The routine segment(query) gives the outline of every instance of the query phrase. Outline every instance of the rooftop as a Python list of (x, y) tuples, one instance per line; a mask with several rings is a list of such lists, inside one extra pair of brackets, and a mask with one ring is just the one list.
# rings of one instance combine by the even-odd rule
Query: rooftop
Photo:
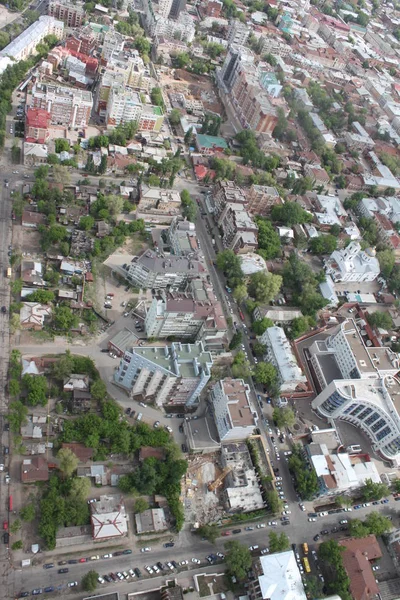
[(202, 134), (196, 134), (196, 139), (199, 146), (205, 148), (211, 149), (215, 147), (222, 148), (229, 148), (224, 138), (217, 136), (213, 136)]
[(262, 598), (270, 600), (306, 600), (306, 595), (304, 589), (300, 572), (293, 551), (287, 551), (260, 557), (260, 563), (263, 574), (258, 577)]
[(166, 346), (162, 347), (139, 347), (133, 348), (130, 352), (142, 357), (164, 369), (174, 375), (189, 378), (198, 377), (200, 367), (207, 373), (212, 364), (212, 357), (210, 353), (205, 351), (202, 342), (197, 342), (193, 344), (172, 343), (170, 347)]
[(230, 418), (232, 427), (239, 427), (256, 426), (258, 420), (253, 416), (252, 407), (249, 401), (249, 389), (242, 379), (238, 379), (226, 378), (220, 382), (227, 401), (227, 408)]

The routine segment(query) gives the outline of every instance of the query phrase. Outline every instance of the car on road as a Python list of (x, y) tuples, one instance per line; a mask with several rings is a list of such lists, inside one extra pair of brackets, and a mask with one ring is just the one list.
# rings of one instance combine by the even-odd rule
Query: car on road
[(241, 533), (241, 529), (236, 529), (232, 530), (233, 535), (234, 534), (238, 534)]
[(54, 567), (54, 563), (47, 563), (43, 565), (43, 568), (46, 569), (50, 569)]
[(122, 572), (122, 573), (125, 579), (129, 579), (129, 574), (125, 571)]
[(155, 429), (159, 428), (160, 424), (160, 421), (156, 421), (153, 426)]
[(102, 559), (107, 559), (112, 558), (112, 554), (110, 553), (111, 554), (106, 554), (101, 556)]
[(118, 578), (116, 574), (112, 572), (110, 574), (111, 579), (115, 582), (119, 581), (118, 580)]
[(109, 583), (112, 583), (113, 581), (113, 580), (109, 575), (105, 574), (104, 576), (103, 574), (103, 578)]
[(105, 579), (100, 576), (97, 578), (97, 580), (100, 584), (104, 584), (105, 583)]
[(39, 595), (43, 593), (43, 591), (40, 587), (39, 589), (36, 589), (32, 590), (32, 595)]
[(257, 524), (257, 529), (264, 528), (267, 526), (263, 523), (260, 524)]
[(285, 526), (290, 525), (290, 521), (288, 520), (283, 522), (282, 521), (282, 526)]
[(133, 569), (131, 567), (128, 571), (129, 575), (133, 578), (135, 577), (135, 573)]
[(261, 550), (261, 554), (264, 555), (269, 553), (269, 548), (267, 547)]
[(322, 530), (321, 533), (320, 531), (321, 535), (325, 535), (329, 534), (329, 530), (325, 529), (326, 530)]
[(356, 505), (352, 507), (354, 508), (352, 509), (357, 510), (362, 508), (362, 506), (360, 505)]
[(174, 568), (171, 562), (167, 562), (168, 569), (169, 568), (172, 572), (174, 569)]
[(320, 535), (318, 534), (316, 535), (315, 535), (313, 539), (314, 541), (318, 541), (320, 539)]
[(299, 507), (303, 512), (306, 511), (306, 507), (303, 505), (305, 504), (299, 503)]
[(151, 551), (151, 547), (145, 547), (141, 549), (141, 552), (149, 552)]
[(101, 559), (100, 558), (100, 556), (98, 555), (94, 555), (90, 557), (91, 562), (92, 561)]
[(371, 506), (371, 503), (367, 502), (368, 503), (364, 503), (363, 502), (362, 507), (367, 507)]
[(186, 445), (185, 444), (181, 444), (182, 453), (183, 452), (185, 453), (188, 452), (188, 449)]
[(58, 572), (60, 574), (64, 574), (69, 572), (69, 569), (67, 568), (61, 568), (63, 569), (59, 569)]
[(309, 522), (316, 522), (317, 520), (316, 518), (310, 517), (308, 519)]
[(68, 559), (68, 564), (78, 564), (78, 560), (76, 559), (70, 559), (69, 561)]
[(254, 527), (248, 526), (246, 528), (245, 526), (245, 531), (250, 531), (254, 530)]
[(79, 563), (85, 563), (87, 562), (87, 558), (80, 558), (79, 561)]
[(188, 560), (184, 560), (180, 562), (181, 567), (182, 566), (185, 566), (189, 564)]
[(291, 511), (289, 510), (286, 510), (282, 511), (283, 516), (284, 515), (288, 515), (291, 514)]
[(249, 548), (250, 552), (255, 551), (259, 549), (259, 546), (257, 545), (251, 545), (253, 546), (249, 546)]
[(135, 568), (134, 570), (137, 577), (139, 578), (143, 575), (142, 574), (139, 568)]
[(318, 515), (319, 517), (328, 516), (328, 512), (326, 511), (321, 511), (323, 512), (319, 512)]
[(154, 565), (151, 567), (156, 574), (160, 572), (160, 570), (157, 565)]
[(200, 560), (196, 558), (192, 558), (191, 561), (192, 563), (197, 564), (201, 564), (201, 561)]
[(390, 501), (389, 500), (385, 498), (386, 499), (381, 500), (381, 504), (386, 504)]
[(380, 566), (376, 565), (374, 565), (373, 567), (372, 565), (372, 570), (375, 571), (380, 570)]
[(170, 547), (174, 547), (174, 542), (168, 542), (164, 544), (165, 549), (166, 548)]
[(229, 531), (223, 531), (221, 534), (221, 536), (226, 537), (226, 536), (230, 536), (231, 534), (231, 532)]
[(216, 554), (218, 558), (220, 558), (222, 561), (225, 557), (225, 555), (223, 553), (219, 552), (216, 553)]
[(268, 526), (276, 526), (279, 524), (275, 521), (270, 521), (269, 523), (268, 521)]
[(144, 566), (146, 567), (144, 567), (151, 576), (154, 572), (150, 566), (146, 565)]
[(76, 587), (78, 586), (78, 582), (76, 581), (72, 582), (70, 582), (68, 583), (68, 587), (73, 588), (71, 587)]
[(348, 520), (347, 519), (343, 519), (338, 522), (343, 525), (345, 524), (348, 524)]
[(28, 592), (21, 592), (18, 597), (19, 598), (21, 598), (29, 596), (31, 594)]

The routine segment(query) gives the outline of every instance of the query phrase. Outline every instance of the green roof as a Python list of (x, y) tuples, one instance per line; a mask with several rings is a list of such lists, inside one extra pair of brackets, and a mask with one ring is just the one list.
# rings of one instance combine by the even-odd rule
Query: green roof
[(224, 149), (229, 147), (223, 137), (216, 136), (212, 136), (203, 134), (197, 134), (196, 138), (199, 145), (208, 148), (219, 147)]
[(163, 114), (162, 108), (158, 106), (154, 106), (153, 104), (153, 112), (155, 115), (162, 116)]

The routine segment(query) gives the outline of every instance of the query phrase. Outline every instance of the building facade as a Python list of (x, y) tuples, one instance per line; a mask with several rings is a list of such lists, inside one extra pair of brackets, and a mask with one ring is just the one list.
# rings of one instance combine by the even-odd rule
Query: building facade
[(48, 5), (48, 14), (51, 16), (64, 22), (65, 26), (72, 28), (81, 26), (84, 20), (85, 14), (84, 5), (78, 2), (74, 3), (67, 0), (51, 0)]
[(247, 210), (254, 215), (269, 215), (272, 207), (283, 202), (282, 201), (275, 187), (266, 186), (253, 184), (250, 188), (247, 195)]
[(277, 326), (266, 328), (266, 330), (260, 337), (260, 342), (266, 346), (266, 360), (272, 364), (276, 368), (278, 376), (278, 383), (281, 389), (281, 393), (289, 392), (295, 392), (298, 387), (304, 385), (307, 380), (297, 363), (297, 361), (293, 352), (289, 341), (286, 336), (284, 329)]
[(199, 260), (182, 257), (177, 257), (171, 256), (167, 258), (158, 256), (157, 253), (151, 250), (147, 250), (141, 257), (135, 257), (129, 266), (127, 273), (127, 279), (134, 285), (138, 287), (159, 289), (166, 288), (179, 288), (184, 286), (187, 282), (197, 278), (205, 278), (207, 273), (206, 269)]
[(35, 143), (44, 144), (47, 142), (49, 135), (49, 128), (51, 120), (51, 115), (47, 110), (41, 109), (28, 109), (26, 116), (25, 127), (25, 141)]
[(365, 251), (361, 250), (361, 245), (357, 242), (351, 242), (346, 248), (334, 251), (325, 264), (326, 273), (331, 276), (334, 282), (369, 282), (373, 281), (379, 276), (380, 270), (379, 262), (376, 256), (376, 251), (371, 248), (366, 249)]
[(210, 353), (205, 351), (201, 341), (194, 344), (173, 343), (170, 347), (137, 347), (125, 352), (119, 366), (114, 375), (115, 383), (127, 390), (132, 397), (141, 397), (144, 401), (155, 402), (157, 406), (164, 406), (181, 411), (182, 406), (191, 407), (196, 404), (202, 391), (210, 378), (210, 373), (213, 361)]
[(43, 41), (46, 36), (51, 35), (55, 35), (58, 39), (62, 39), (64, 34), (64, 23), (50, 16), (40, 16), (38, 20), (31, 25), (9, 44), (4, 49), (0, 51), (0, 57), (10, 57), (17, 61), (24, 60), (36, 52), (36, 46)]
[(86, 127), (89, 123), (93, 102), (92, 93), (88, 91), (51, 84), (37, 83), (32, 88), (32, 96), (31, 107), (35, 109), (40, 109), (47, 110), (51, 116), (51, 123), (55, 125), (63, 125), (67, 127)]
[(234, 441), (243, 441), (253, 434), (258, 421), (257, 413), (253, 408), (250, 402), (250, 387), (241, 379), (236, 379), (226, 378), (216, 383), (210, 391), (209, 400), (218, 432), (219, 437), (221, 442)]

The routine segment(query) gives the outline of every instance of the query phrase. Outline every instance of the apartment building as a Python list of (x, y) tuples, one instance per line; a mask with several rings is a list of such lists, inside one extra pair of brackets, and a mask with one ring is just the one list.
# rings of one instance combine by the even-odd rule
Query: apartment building
[(138, 121), (138, 125), (139, 131), (152, 132), (158, 133), (161, 129), (164, 121), (164, 115), (161, 107), (153, 105), (143, 105), (141, 114)]
[(258, 74), (256, 69), (251, 66), (244, 67), (243, 64), (232, 86), (231, 93), (231, 101), (236, 113), (236, 116), (240, 122), (243, 128), (250, 129), (260, 133), (271, 134), (278, 121), (277, 110), (270, 100), (268, 93), (264, 91), (260, 85)]
[(220, 0), (206, 0), (206, 2), (202, 2), (199, 6), (199, 11), (203, 17), (210, 17), (219, 18), (222, 12), (223, 4)]
[(154, 38), (156, 36), (174, 37), (188, 42), (192, 42), (195, 36), (195, 26), (193, 17), (186, 12), (182, 11), (177, 18), (168, 18), (169, 13), (172, 5), (172, 0), (166, 0), (163, 4), (162, 12), (164, 13), (168, 8), (168, 15), (164, 16), (160, 12), (160, 6), (155, 4), (150, 0), (146, 0), (144, 16), (145, 24), (148, 35)]
[(40, 16), (38, 20), (31, 25), (9, 44), (4, 49), (0, 51), (0, 57), (8, 57), (12, 58), (16, 61), (24, 60), (36, 52), (36, 46), (43, 41), (47, 35), (55, 35), (58, 39), (62, 39), (64, 34), (64, 23), (49, 16)]
[(225, 205), (217, 221), (218, 225), (222, 232), (222, 242), (225, 248), (231, 249), (236, 253), (246, 254), (255, 251), (258, 247), (258, 238), (257, 236), (258, 228), (250, 214), (246, 211), (241, 203), (237, 204), (230, 202)]
[(202, 341), (194, 344), (171, 343), (171, 346), (155, 347), (136, 347), (126, 351), (114, 375), (114, 382), (128, 391), (132, 398), (155, 403), (159, 407), (163, 406), (170, 412), (176, 410), (181, 413), (182, 408), (195, 406), (199, 399), (201, 393), (209, 380), (213, 361), (211, 354), (205, 351)]
[(111, 87), (108, 99), (105, 118), (107, 126), (114, 126), (131, 121), (138, 121), (142, 112), (142, 103), (139, 94), (131, 90), (128, 91), (124, 85), (119, 84), (115, 84)]
[(325, 339), (309, 340), (309, 350), (311, 362), (318, 386), (318, 395), (312, 402), (312, 407), (325, 418), (345, 420), (365, 433), (371, 441), (373, 449), (394, 464), (400, 465), (400, 423), (399, 410), (400, 382), (396, 376), (400, 367), (398, 355), (386, 347), (367, 346), (354, 320), (347, 320), (335, 327)]
[(181, 288), (193, 279), (200, 278), (205, 278), (207, 274), (206, 268), (199, 260), (186, 257), (162, 257), (152, 250), (148, 250), (139, 257), (135, 257), (128, 267), (127, 279), (135, 286), (143, 288), (157, 289), (168, 288)]
[(106, 61), (108, 61), (114, 53), (121, 53), (123, 50), (125, 42), (125, 36), (113, 29), (109, 29), (105, 34), (103, 44), (101, 56)]
[(217, 300), (210, 286), (205, 283), (203, 289), (207, 295), (206, 300), (196, 300), (194, 293), (189, 290), (182, 293), (165, 291), (154, 296), (145, 319), (145, 328), (147, 336), (161, 339), (173, 336), (177, 339), (196, 340), (201, 339), (205, 341), (203, 334), (209, 341), (213, 340), (215, 344), (221, 344), (227, 332), (227, 325), (221, 304)]
[(189, 221), (176, 217), (173, 220), (170, 226), (166, 232), (166, 236), (170, 249), (171, 254), (178, 256), (188, 256), (201, 255), (199, 242), (197, 237), (195, 224)]
[(232, 181), (222, 180), (215, 184), (213, 190), (213, 198), (215, 209), (214, 213), (217, 220), (218, 219), (227, 203), (241, 204), (244, 209), (247, 205), (247, 198), (242, 188)]
[(298, 364), (290, 343), (283, 328), (276, 326), (267, 328), (260, 338), (260, 342), (266, 346), (266, 360), (272, 364), (276, 368), (278, 377), (278, 383), (282, 393), (289, 393), (294, 392), (299, 388), (306, 384), (307, 380)]
[(51, 120), (51, 115), (47, 110), (41, 109), (33, 109), (31, 108), (27, 111), (25, 123), (25, 142), (44, 144), (47, 142), (49, 135), (49, 128)]
[(257, 414), (250, 402), (250, 387), (241, 379), (226, 378), (216, 383), (211, 389), (209, 396), (209, 401), (214, 418), (218, 433), (220, 442), (237, 441), (243, 441), (253, 434), (258, 422)]
[(138, 205), (136, 214), (137, 218), (144, 218), (147, 222), (170, 223), (180, 215), (181, 201), (180, 194), (175, 190), (167, 190), (142, 184), (140, 187), (140, 199)]
[(172, 0), (169, 16), (170, 19), (177, 19), (184, 10), (185, 12), (186, 6), (186, 0)]
[(220, 85), (225, 92), (230, 92), (242, 68), (247, 68), (254, 63), (254, 54), (244, 46), (232, 45), (229, 48), (226, 58), (221, 68), (216, 70), (217, 79)]
[(50, 0), (48, 7), (48, 15), (49, 15), (64, 22), (65, 26), (72, 28), (81, 26), (84, 20), (85, 14), (84, 4), (80, 3), (81, 2), (74, 3), (69, 0)]
[(91, 56), (97, 46), (97, 42), (96, 37), (90, 27), (84, 27), (79, 30), (75, 30), (71, 36), (67, 38), (65, 44), (65, 48), (78, 52), (88, 56)]
[(227, 36), (227, 40), (229, 44), (245, 45), (246, 42), (250, 34), (251, 29), (247, 24), (242, 22), (238, 20), (232, 19), (228, 29)]
[(253, 184), (250, 188), (247, 195), (247, 210), (254, 215), (263, 215), (261, 216), (269, 215), (273, 206), (283, 203), (275, 187), (259, 185)]
[(62, 125), (68, 127), (87, 127), (90, 118), (93, 102), (92, 93), (88, 91), (51, 84), (39, 83), (35, 83), (31, 92), (31, 108), (47, 110), (51, 116), (51, 123), (54, 125)]

